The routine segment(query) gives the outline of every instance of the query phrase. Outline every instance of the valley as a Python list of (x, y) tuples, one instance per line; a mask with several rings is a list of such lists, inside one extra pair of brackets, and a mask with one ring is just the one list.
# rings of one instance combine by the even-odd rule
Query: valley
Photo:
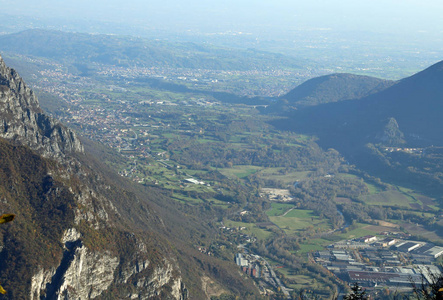
[[(253, 275), (262, 294), (272, 294), (283, 299), (303, 294), (329, 298), (347, 291), (345, 270), (329, 263), (342, 253), (328, 252), (331, 246), (342, 248), (361, 263), (365, 259), (356, 249), (382, 246), (356, 241), (367, 236), (375, 236), (379, 242), (391, 236), (399, 241), (416, 241), (422, 248), (427, 245), (443, 246), (442, 198), (434, 193), (426, 193), (426, 188), (418, 184), (402, 185), (388, 177), (380, 178), (373, 172), (348, 161), (348, 152), (341, 153), (330, 147), (319, 147), (319, 136), (302, 130), (289, 130), (286, 115), (261, 113), (260, 109), (275, 102), (272, 98), (281, 95), (294, 85), (324, 72), (320, 70), (308, 73), (284, 70), (241, 72), (233, 70), (211, 71), (176, 69), (149, 69), (96, 65), (90, 73), (80, 74), (65, 64), (50, 60), (13, 55), (5, 58), (26, 76), (38, 95), (43, 108), (88, 139), (111, 148), (101, 158), (109, 167), (137, 184), (153, 188), (179, 204), (183, 211), (191, 211), (195, 218), (207, 220), (207, 226), (217, 229), (218, 234), (210, 238), (194, 236), (190, 243), (202, 253), (229, 262), (233, 272), (241, 267), (265, 269), (282, 283), (282, 289), (259, 276)], [(392, 150), (392, 145), (375, 145), (383, 158), (391, 159), (395, 165), (396, 155), (405, 161), (427, 162), (422, 168), (430, 174), (437, 174), (440, 170), (438, 149), (423, 147), (420, 151)], [(234, 256), (239, 253), (260, 258), (252, 265), (234, 265)], [(367, 267), (388, 270), (382, 261), (366, 262)], [(400, 264), (407, 269), (414, 260), (408, 255)], [(390, 288), (395, 291), (396, 286), (382, 286), (374, 292), (384, 293)], [(441, 258), (429, 259), (429, 263), (441, 263)], [(323, 261), (317, 260), (319, 256), (328, 257)]]

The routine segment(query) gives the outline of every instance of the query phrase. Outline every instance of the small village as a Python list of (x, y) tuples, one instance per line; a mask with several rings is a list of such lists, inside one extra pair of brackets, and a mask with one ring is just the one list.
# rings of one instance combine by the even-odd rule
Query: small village
[(271, 266), (266, 259), (258, 255), (256, 255), (248, 252), (245, 248), (243, 253), (237, 253), (235, 256), (235, 263), (241, 268), (242, 272), (251, 277), (258, 280), (260, 292), (264, 295), (268, 295), (273, 294), (275, 290), (280, 290), (287, 297), (289, 297), (289, 293), (293, 290), (284, 286), (272, 267)]

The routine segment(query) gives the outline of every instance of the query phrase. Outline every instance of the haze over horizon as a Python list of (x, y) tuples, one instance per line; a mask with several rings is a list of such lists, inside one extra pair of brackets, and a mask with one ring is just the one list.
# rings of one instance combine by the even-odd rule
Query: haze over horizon
[[(349, 61), (353, 64), (371, 64), (371, 61), (386, 61), (398, 66), (405, 63), (404, 72), (397, 75), (370, 73), (386, 78), (397, 79), (413, 73), (442, 59), (443, 41), (443, 19), (439, 16), (443, 9), (443, 1), (395, 0), (325, 0), (299, 1), (277, 0), (272, 2), (261, 0), (256, 1), (250, 0), (209, 2), (201, 0), (182, 1), (170, 0), (165, 2), (134, 0), (124, 2), (109, 0), (64, 2), (52, 0), (33, 1), (29, 0), (0, 0), (0, 33), (10, 33), (32, 28), (54, 29), (66, 31), (128, 35), (169, 40), (174, 42), (187, 41), (212, 44), (225, 47), (248, 48), (280, 53), (321, 62), (325, 67), (346, 68)], [(373, 69), (379, 66), (373, 65)]]
[(123, 5), (121, 1), (111, 0), (63, 2), (52, 0), (33, 1), (29, 0), (21, 0), (15, 1), (1, 0), (0, 5), (4, 14), (28, 16), (39, 18), (51, 18), (58, 17), (69, 21), (86, 19), (99, 21), (116, 22), (132, 25), (142, 25), (158, 29), (177, 31), (196, 30), (207, 33), (215, 30), (252, 31), (266, 29), (271, 33), (277, 30), (318, 29), (340, 31), (367, 31), (375, 33), (409, 34), (414, 33), (441, 33), (443, 29), (443, 21), (440, 17), (443, 7), (443, 2), (434, 0), (428, 1), (408, 0), (404, 1), (394, 0), (376, 1), (362, 0), (358, 1), (346, 0), (330, 0), (298, 1), (279, 0), (270, 2), (262, 0), (256, 1), (251, 0), (235, 1), (210, 2), (199, 0), (186, 1), (170, 0), (165, 2), (132, 0), (126, 1)]

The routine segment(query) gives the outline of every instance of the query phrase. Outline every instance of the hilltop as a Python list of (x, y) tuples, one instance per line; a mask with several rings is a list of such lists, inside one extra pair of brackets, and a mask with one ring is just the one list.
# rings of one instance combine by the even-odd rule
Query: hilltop
[(279, 98), (283, 100), (287, 100), (289, 104), (299, 106), (309, 106), (333, 102), (357, 99), (379, 92), (394, 84), (394, 82), (392, 81), (380, 79), (374, 77), (344, 73), (337, 73), (314, 78), (307, 81), (290, 91), (285, 95)]
[[(299, 128), (312, 128), (312, 131), (322, 136), (347, 136), (351, 138), (347, 144), (352, 144), (372, 142), (377, 142), (377, 137), (392, 117), (395, 119), (406, 140), (411, 146), (416, 145), (422, 146), (427, 145), (441, 145), (442, 127), (441, 115), (443, 90), (441, 86), (441, 81), (443, 77), (442, 62), (436, 64), (381, 91), (359, 99), (355, 101), (348, 101), (336, 103), (330, 103), (314, 107), (310, 107), (299, 111), (291, 118)], [(344, 85), (343, 89), (348, 88)]]
[(282, 113), (309, 106), (315, 106), (321, 104), (360, 99), (383, 90), (395, 84), (396, 82), (368, 76), (350, 74), (346, 73), (336, 73), (310, 79), (291, 90), (286, 94), (278, 98), (277, 101), (261, 111), (265, 113)]

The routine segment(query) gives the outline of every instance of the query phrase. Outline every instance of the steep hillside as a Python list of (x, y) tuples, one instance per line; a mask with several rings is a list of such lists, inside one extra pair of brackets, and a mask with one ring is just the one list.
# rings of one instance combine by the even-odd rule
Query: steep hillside
[(272, 68), (298, 68), (300, 61), (296, 59), (282, 55), (253, 50), (233, 50), (207, 45), (199, 45), (192, 43), (183, 43), (179, 44), (162, 41), (147, 40), (138, 38), (106, 35), (98, 35), (41, 30), (29, 30), (13, 34), (0, 36), (0, 51), (40, 57), (53, 59), (64, 63), (73, 64), (82, 72), (87, 72), (93, 63), (122, 66), (135, 66), (177, 68), (188, 68), (222, 70), (266, 70)]
[[(83, 147), (75, 134), (44, 114), (39, 107), (36, 97), (14, 70), (7, 68), (0, 57), (0, 115), (2, 120), (0, 132), (2, 153), (1, 182), (2, 211), (12, 211), (17, 214), (17, 221), (2, 232), (3, 250), (0, 254), (2, 265), (1, 279), (8, 291), (8, 298), (52, 299), (58, 297), (95, 298), (114, 286), (138, 284), (138, 288), (120, 289), (119, 297), (164, 295), (173, 298), (181, 298), (185, 291), (175, 258), (157, 235), (147, 232), (142, 235), (135, 235), (131, 231), (131, 225), (124, 220), (113, 203), (119, 199), (129, 200), (130, 196), (114, 186), (109, 185), (98, 175), (74, 158), (75, 154), (83, 155)], [(162, 224), (160, 220), (151, 211), (151, 224)]]
[(0, 112), (2, 119), (0, 126), (0, 136), (18, 143), (25, 144), (34, 149), (39, 151), (47, 157), (59, 157), (63, 156), (67, 153), (79, 152), (83, 151), (82, 147), (74, 132), (66, 129), (57, 121), (45, 115), (40, 108), (37, 99), (32, 90), (27, 87), (15, 70), (7, 68), (0, 56), (0, 100)]
[(36, 97), (14, 70), (7, 68), (0, 57), (0, 208), (1, 213), (14, 212), (17, 216), (13, 223), (0, 227), (0, 281), (7, 291), (6, 299), (189, 299), (204, 299), (210, 297), (203, 288), (203, 279), (225, 290), (240, 295), (254, 295), (256, 291), (251, 284), (243, 281), (238, 274), (229, 271), (230, 265), (204, 255), (193, 249), (192, 236), (212, 235), (209, 231), (201, 228), (200, 220), (191, 219), (159, 191), (134, 186), (115, 175), (89, 152), (98, 151), (87, 142), (87, 151), (76, 135), (57, 121), (45, 115), (40, 108)]
[[(284, 128), (312, 134), (320, 138), (319, 143), (325, 147), (333, 147), (345, 154), (351, 161), (359, 163), (359, 166), (371, 169), (377, 169), (378, 175), (382, 176), (389, 174), (389, 178), (402, 177), (403, 182), (410, 181), (423, 182), (430, 191), (429, 183), (435, 182), (433, 190), (438, 189), (442, 178), (436, 173), (428, 174), (422, 163), (410, 165), (411, 158), (403, 158), (403, 162), (396, 160), (389, 161), (388, 157), (376, 147), (416, 147), (443, 146), (443, 123), (442, 119), (443, 103), (443, 89), (441, 83), (443, 79), (443, 62), (439, 62), (425, 70), (405, 79), (382, 91), (354, 101), (347, 101), (303, 108), (288, 114), (288, 119), (277, 124), (280, 128)], [(416, 169), (423, 169), (419, 171), (410, 171)]]
[[(293, 115), (293, 120), (298, 127), (311, 128), (313, 132), (321, 136), (346, 137), (352, 138), (346, 144), (377, 142), (391, 119), (395, 119), (399, 129), (403, 132), (406, 142), (411, 146), (442, 145), (443, 138), (441, 113), (443, 106), (443, 89), (441, 84), (443, 77), (443, 61), (423, 71), (401, 81), (387, 89), (355, 101), (328, 104), (323, 106), (313, 107), (301, 110)], [(338, 143), (343, 142), (339, 138)]]

